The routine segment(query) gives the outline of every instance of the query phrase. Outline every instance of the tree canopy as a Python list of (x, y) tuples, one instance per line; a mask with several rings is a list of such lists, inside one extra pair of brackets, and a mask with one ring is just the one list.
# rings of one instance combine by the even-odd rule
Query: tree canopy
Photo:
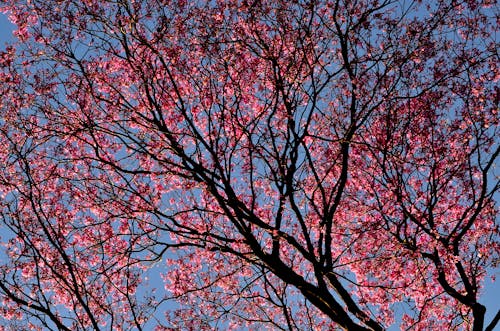
[(500, 310), (492, 320), (485, 320), (486, 307), (479, 300), (484, 280), (498, 272), (500, 246), (498, 216), (499, 99), (498, 4), (495, 0), (419, 1), (389, 0), (223, 0), (201, 1), (139, 0), (3, 0), (0, 8), (16, 26), (16, 40), (0, 53), (0, 217), (3, 251), (0, 266), (0, 329), (107, 330), (207, 330), (221, 329), (332, 330), (383, 330), (395, 325), (403, 330), (456, 330), (493, 331), (500, 318)]

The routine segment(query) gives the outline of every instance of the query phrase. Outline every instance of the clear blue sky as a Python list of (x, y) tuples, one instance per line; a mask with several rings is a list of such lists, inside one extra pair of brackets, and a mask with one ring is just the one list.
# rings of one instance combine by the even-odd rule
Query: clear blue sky
[(4, 14), (0, 14), (0, 49), (4, 49), (4, 45), (6, 41), (11, 40), (12, 40), (12, 30), (14, 27), (8, 20), (6, 16)]
[[(480, 300), (487, 308), (486, 322), (488, 323), (491, 320), (498, 309), (500, 309), (500, 277), (499, 270), (496, 270), (497, 278), (498, 278), (497, 282), (493, 283), (488, 279), (485, 284), (484, 292)], [(12, 24), (10, 24), (6, 16), (0, 13), (0, 50), (3, 50), (5, 47), (5, 43), (13, 40), (12, 31), (14, 27)], [(151, 284), (157, 287), (161, 288), (162, 286)]]

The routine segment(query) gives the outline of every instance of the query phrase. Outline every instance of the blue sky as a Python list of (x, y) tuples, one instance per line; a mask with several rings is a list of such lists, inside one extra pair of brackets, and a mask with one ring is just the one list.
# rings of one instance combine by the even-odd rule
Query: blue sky
[[(500, 309), (500, 276), (498, 268), (496, 271), (497, 278), (499, 278), (496, 283), (492, 283), (488, 277), (487, 281), (485, 283), (484, 292), (480, 300), (487, 308), (486, 323), (490, 322), (496, 312)], [(7, 18), (4, 14), (0, 14), (0, 50), (3, 50), (5, 47), (5, 43), (13, 40), (12, 31), (14, 27), (12, 24), (10, 24)], [(160, 288), (163, 286), (159, 284), (150, 284), (153, 286)], [(397, 329), (391, 328), (393, 330)]]
[(0, 14), (0, 49), (4, 49), (4, 45), (6, 41), (11, 40), (12, 40), (12, 30), (14, 27), (8, 20), (5, 14)]

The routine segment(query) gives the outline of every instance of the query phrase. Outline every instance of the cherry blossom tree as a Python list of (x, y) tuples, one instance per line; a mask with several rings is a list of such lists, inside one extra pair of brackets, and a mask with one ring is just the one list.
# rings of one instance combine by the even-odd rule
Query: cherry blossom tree
[(494, 320), (485, 320), (486, 307), (479, 300), (485, 278), (494, 276), (500, 253), (497, 196), (500, 184), (496, 163), (499, 153), (499, 104), (498, 3), (490, 0), (434, 1), (371, 0), (215, 1), (122, 0), (108, 1), (4, 0), (0, 8), (16, 26), (16, 42), (0, 54), (0, 161), (0, 214), (3, 251), (0, 269), (1, 329), (108, 330), (212, 330), (216, 329), (341, 330), (383, 330), (393, 325), (405, 330), (493, 330), (500, 320), (500, 312), (493, 312)]

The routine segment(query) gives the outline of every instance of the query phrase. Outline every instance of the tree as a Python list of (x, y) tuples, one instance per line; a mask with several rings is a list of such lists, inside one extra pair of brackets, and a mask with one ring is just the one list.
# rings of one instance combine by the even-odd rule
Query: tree
[[(498, 137), (499, 78), (497, 36), (499, 10), (496, 1), (310, 1), (208, 1), (126, 0), (106, 1), (4, 0), (1, 8), (17, 26), (17, 42), (1, 53), (0, 157), (4, 166), (0, 174), (2, 235), (5, 249), (0, 282), (4, 328), (22, 326), (34, 329), (80, 330), (204, 329), (231, 328), (382, 330), (395, 323), (395, 313), (402, 315), (401, 330), (493, 330), (500, 318), (500, 311), (491, 322), (484, 319), (486, 307), (478, 301), (484, 279), (497, 267), (500, 252), (496, 199), (500, 185), (496, 163), (500, 149)], [(160, 273), (166, 289), (153, 290), (148, 278)]]

